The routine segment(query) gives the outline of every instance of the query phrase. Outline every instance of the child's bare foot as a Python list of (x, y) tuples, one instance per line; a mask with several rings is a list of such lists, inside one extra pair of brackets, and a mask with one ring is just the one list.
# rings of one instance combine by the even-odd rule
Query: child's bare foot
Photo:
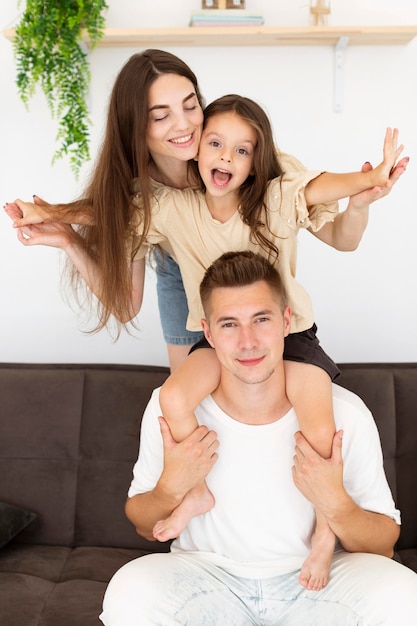
[(312, 539), (312, 548), (310, 553), (304, 562), (299, 577), (299, 581), (302, 586), (309, 590), (314, 590), (319, 591), (327, 585), (329, 578), (329, 574), (335, 543), (335, 536), (327, 525), (327, 530), (323, 528), (317, 533), (317, 527)]
[(214, 498), (204, 482), (188, 492), (181, 503), (172, 513), (169, 517), (156, 523), (153, 529), (153, 535), (156, 540), (163, 542), (177, 537), (184, 529), (192, 518), (205, 513), (213, 507), (214, 503)]

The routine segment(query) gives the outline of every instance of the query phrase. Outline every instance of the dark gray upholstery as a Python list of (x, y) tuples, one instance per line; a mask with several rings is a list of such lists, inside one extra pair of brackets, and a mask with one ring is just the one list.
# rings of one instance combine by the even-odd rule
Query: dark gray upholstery
[[(95, 365), (48, 365), (0, 364), (0, 501), (24, 508), (37, 514), (37, 519), (0, 551), (0, 625), (9, 626), (98, 626), (102, 599), (108, 581), (114, 572), (128, 561), (149, 551), (167, 550), (168, 546), (149, 542), (139, 537), (124, 517), (124, 503), (133, 465), (136, 459), (141, 416), (153, 389), (161, 384), (167, 375), (167, 369), (147, 366)], [(341, 364), (342, 374), (338, 383), (358, 393), (372, 410), (380, 430), (388, 479), (403, 517), (403, 526), (396, 557), (417, 572), (417, 364)]]

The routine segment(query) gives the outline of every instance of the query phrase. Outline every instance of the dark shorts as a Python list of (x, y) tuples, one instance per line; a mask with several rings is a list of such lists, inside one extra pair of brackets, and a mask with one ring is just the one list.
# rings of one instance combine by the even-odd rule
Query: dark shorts
[[(291, 333), (285, 338), (284, 349), (284, 359), (297, 362), (312, 364), (317, 366), (327, 372), (333, 382), (339, 376), (340, 371), (334, 362), (324, 351), (321, 347), (319, 340), (316, 334), (318, 327), (314, 324), (310, 329), (297, 333)], [(211, 348), (205, 337), (204, 337), (191, 348), (190, 353), (199, 348)]]

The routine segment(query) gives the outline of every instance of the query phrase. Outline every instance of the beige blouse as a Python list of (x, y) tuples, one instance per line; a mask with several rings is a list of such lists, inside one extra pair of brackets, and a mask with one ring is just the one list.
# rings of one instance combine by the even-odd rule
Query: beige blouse
[[(267, 252), (256, 242), (251, 241), (249, 226), (244, 223), (237, 211), (227, 222), (220, 222), (212, 217), (205, 201), (204, 193), (195, 189), (178, 190), (156, 185), (152, 201), (152, 222), (147, 238), (148, 244), (159, 244), (172, 255), (180, 267), (189, 308), (188, 330), (201, 330), (200, 320), (204, 316), (199, 295), (199, 286), (206, 269), (222, 254), (227, 251), (252, 250), (267, 256)], [(300, 332), (311, 327), (314, 321), (311, 300), (304, 288), (296, 281), (297, 235), (300, 228), (309, 228), (314, 231), (319, 230), (325, 223), (333, 220), (338, 211), (338, 203), (315, 205), (307, 209), (304, 194), (305, 185), (322, 172), (299, 170), (289, 172), (269, 183), (265, 199), (269, 214), (269, 226), (271, 233), (265, 232), (279, 250), (279, 257), (276, 266), (280, 273), (288, 293), (288, 302), (292, 311), (291, 332)], [(138, 251), (136, 258), (142, 258), (146, 252), (144, 247)]]

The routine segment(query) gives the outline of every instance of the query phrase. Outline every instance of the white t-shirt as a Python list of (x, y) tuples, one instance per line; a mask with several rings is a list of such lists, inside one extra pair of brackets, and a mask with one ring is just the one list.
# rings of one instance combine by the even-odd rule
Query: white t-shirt
[[(196, 409), (198, 422), (216, 431), (219, 439), (218, 460), (205, 480), (215, 499), (215, 505), (208, 513), (193, 518), (188, 526), (172, 544), (171, 551), (198, 552), (200, 556), (217, 564), (234, 575), (253, 578), (263, 578), (291, 572), (300, 568), (311, 548), (310, 538), (315, 522), (314, 509), (294, 485), (292, 475), (294, 448), (294, 433), (300, 429), (293, 409), (274, 423), (263, 425), (249, 425), (238, 422), (225, 414), (209, 395)], [(396, 509), (384, 472), (379, 436), (371, 414), (359, 397), (334, 384), (334, 410), (337, 429), (343, 428), (344, 483), (349, 494), (362, 508), (387, 515), (400, 524), (400, 512)], [(155, 485), (162, 471), (163, 451), (158, 419), (161, 412), (156, 389), (143, 416), (140, 455), (134, 467), (134, 476), (128, 493), (129, 497), (151, 490)]]

